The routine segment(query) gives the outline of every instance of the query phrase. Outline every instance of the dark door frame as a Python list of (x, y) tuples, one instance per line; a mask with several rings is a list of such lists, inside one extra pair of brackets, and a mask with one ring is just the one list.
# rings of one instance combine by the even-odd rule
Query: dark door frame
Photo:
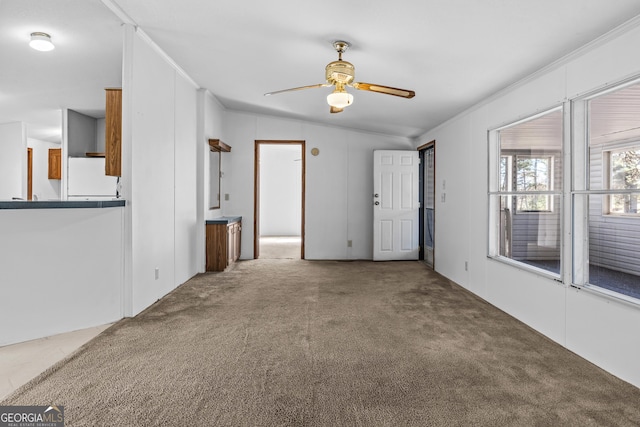
[[(433, 149), (434, 155), (434, 179), (435, 177), (435, 147), (436, 141), (433, 140), (418, 147), (420, 161), (419, 172), (419, 201), (420, 205), (419, 216), (419, 260), (425, 260), (424, 224), (425, 220), (425, 184), (424, 180), (425, 160), (425, 154), (427, 149)], [(435, 255), (435, 205), (434, 207), (434, 253)], [(433, 189), (434, 193), (433, 196), (435, 202), (435, 181), (434, 183)], [(433, 268), (435, 271), (435, 257), (434, 255), (433, 263)]]
[(32, 192), (33, 186), (33, 150), (30, 146), (27, 149), (27, 200), (32, 200), (33, 196), (33, 190)]
[(260, 190), (260, 145), (271, 145), (297, 144), (301, 146), (301, 159), (302, 163), (301, 168), (301, 226), (300, 234), (301, 238), (301, 259), (305, 259), (305, 211), (306, 173), (305, 148), (306, 142), (303, 140), (255, 140), (254, 171), (254, 237), (253, 241), (254, 255), (254, 259), (259, 259), (259, 235), (260, 237), (259, 222)]

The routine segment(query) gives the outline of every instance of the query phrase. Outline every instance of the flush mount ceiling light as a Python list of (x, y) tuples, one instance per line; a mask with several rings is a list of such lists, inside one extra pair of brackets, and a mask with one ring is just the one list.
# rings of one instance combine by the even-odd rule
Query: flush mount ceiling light
[(49, 34), (41, 32), (34, 32), (30, 34), (31, 40), (28, 45), (34, 49), (40, 51), (49, 51), (54, 49), (55, 47), (51, 40), (51, 38)]

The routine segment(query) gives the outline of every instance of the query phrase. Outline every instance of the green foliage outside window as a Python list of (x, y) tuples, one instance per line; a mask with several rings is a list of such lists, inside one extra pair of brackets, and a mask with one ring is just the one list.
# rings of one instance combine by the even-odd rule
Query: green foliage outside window
[[(640, 148), (631, 150), (610, 152), (610, 189), (640, 189)], [(610, 213), (625, 214), (638, 214), (638, 204), (640, 196), (636, 194), (616, 194), (611, 196), (610, 201)]]
[[(551, 191), (551, 172), (552, 164), (551, 157), (534, 157), (516, 156), (516, 191)], [(551, 211), (549, 195), (523, 195), (517, 197), (516, 206), (517, 211)]]

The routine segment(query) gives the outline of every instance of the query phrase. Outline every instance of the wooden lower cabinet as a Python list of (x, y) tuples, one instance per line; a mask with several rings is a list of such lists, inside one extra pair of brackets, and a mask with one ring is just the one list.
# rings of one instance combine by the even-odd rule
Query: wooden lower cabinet
[(206, 228), (206, 271), (223, 271), (240, 257), (241, 249), (241, 220), (226, 223), (224, 219), (217, 221), (207, 221)]

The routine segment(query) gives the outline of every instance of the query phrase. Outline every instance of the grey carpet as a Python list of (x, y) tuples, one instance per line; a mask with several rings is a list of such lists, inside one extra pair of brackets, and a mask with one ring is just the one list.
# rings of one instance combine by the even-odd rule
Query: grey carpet
[(64, 404), (67, 426), (405, 426), (468, 426), (535, 425), (539, 426), (640, 425), (640, 390), (614, 377), (554, 343), (417, 262), (312, 262), (296, 260), (258, 260), (237, 263), (229, 272), (200, 274), (136, 317), (119, 322), (71, 356), (11, 395), (1, 404)]

